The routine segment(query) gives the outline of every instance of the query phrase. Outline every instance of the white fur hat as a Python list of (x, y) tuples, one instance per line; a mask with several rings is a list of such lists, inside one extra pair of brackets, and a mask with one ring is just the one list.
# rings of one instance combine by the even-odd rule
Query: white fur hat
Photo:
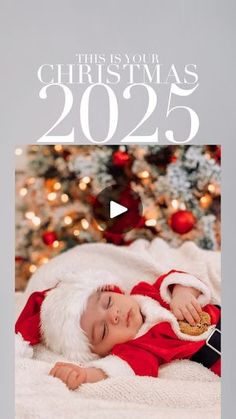
[(55, 288), (49, 291), (45, 299), (42, 304), (40, 316), (41, 322), (41, 333), (42, 339), (46, 346), (53, 351), (61, 354), (71, 360), (75, 360), (83, 362), (87, 362), (99, 358), (91, 352), (89, 341), (85, 333), (80, 326), (80, 318), (86, 307), (89, 296), (97, 290), (97, 286), (95, 289), (91, 287), (83, 287), (79, 284), (61, 284)]
[(16, 324), (16, 333), (20, 334), (23, 340), (28, 342), (32, 345), (42, 342), (51, 350), (60, 354), (70, 360), (78, 361), (84, 363), (100, 358), (91, 351), (91, 346), (87, 337), (80, 325), (81, 316), (86, 308), (89, 296), (103, 286), (109, 284), (118, 285), (111, 274), (101, 271), (93, 272), (87, 271), (83, 278), (77, 277), (77, 282), (60, 282), (56, 287), (46, 291), (36, 292), (31, 295)]
[(91, 346), (87, 337), (80, 325), (81, 316), (86, 308), (89, 297), (100, 288), (105, 285), (112, 284), (119, 287), (119, 281), (115, 280), (113, 275), (107, 271), (99, 270), (96, 271), (88, 269), (81, 276), (78, 272), (70, 273), (70, 282), (60, 282), (57, 287), (48, 292), (46, 297), (42, 304), (40, 314), (40, 328), (42, 339), (46, 346), (53, 351), (61, 354), (65, 357), (71, 360), (76, 360), (80, 362), (87, 362), (100, 358), (91, 351)]

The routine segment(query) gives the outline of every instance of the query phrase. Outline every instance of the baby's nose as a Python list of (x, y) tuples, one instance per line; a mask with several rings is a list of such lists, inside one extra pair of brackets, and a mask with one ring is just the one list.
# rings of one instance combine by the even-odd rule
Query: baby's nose
[(115, 325), (119, 323), (119, 311), (120, 310), (117, 309), (113, 310), (110, 314), (110, 319), (111, 323)]

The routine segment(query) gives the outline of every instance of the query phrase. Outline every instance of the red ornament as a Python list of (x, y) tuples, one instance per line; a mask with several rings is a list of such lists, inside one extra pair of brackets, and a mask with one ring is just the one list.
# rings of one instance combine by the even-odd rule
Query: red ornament
[(57, 234), (53, 231), (47, 231), (43, 233), (42, 238), (44, 243), (49, 246), (53, 244), (57, 239)]
[(15, 262), (21, 263), (26, 259), (21, 256), (15, 256)]
[(174, 163), (178, 160), (176, 155), (172, 155), (170, 159), (170, 162), (173, 163)]
[(92, 195), (88, 195), (86, 198), (88, 204), (93, 206), (94, 204), (95, 206), (96, 200), (96, 196)]
[(126, 166), (130, 161), (130, 155), (128, 153), (120, 151), (116, 151), (113, 155), (112, 162), (113, 165), (123, 167), (121, 166)]
[(210, 157), (213, 158), (220, 166), (221, 160), (221, 146), (219, 145), (212, 145), (207, 147), (207, 151), (210, 153)]
[(187, 233), (192, 230), (193, 227), (196, 222), (196, 219), (191, 211), (184, 210), (180, 210), (172, 214), (169, 220), (169, 224), (173, 231), (177, 232), (175, 233), (183, 234)]
[(64, 149), (62, 153), (62, 156), (65, 161), (67, 161), (69, 158), (71, 154), (72, 153), (68, 150)]
[(220, 164), (221, 160), (221, 147), (219, 146), (216, 147), (215, 158), (216, 162)]

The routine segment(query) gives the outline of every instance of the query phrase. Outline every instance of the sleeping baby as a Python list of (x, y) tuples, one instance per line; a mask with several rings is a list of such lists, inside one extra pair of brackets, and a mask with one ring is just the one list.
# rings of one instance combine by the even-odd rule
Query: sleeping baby
[(49, 374), (63, 381), (69, 389), (76, 389), (83, 383), (93, 383), (110, 377), (134, 375), (157, 377), (160, 366), (173, 360), (188, 359), (202, 364), (220, 376), (220, 307), (210, 304), (210, 292), (208, 287), (194, 276), (181, 271), (172, 270), (158, 277), (154, 283), (140, 282), (128, 293), (115, 284), (105, 284), (104, 277), (101, 282), (88, 285), (74, 284), (59, 284), (54, 288), (40, 292), (36, 292), (31, 295), (16, 324), (16, 332), (32, 345), (42, 342), (50, 349), (62, 355), (73, 363), (57, 362)]

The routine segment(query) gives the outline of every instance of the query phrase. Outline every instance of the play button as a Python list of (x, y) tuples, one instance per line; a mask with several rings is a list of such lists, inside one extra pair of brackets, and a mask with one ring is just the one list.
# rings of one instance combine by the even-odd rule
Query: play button
[(110, 201), (110, 218), (114, 218), (118, 216), (127, 211), (128, 211), (128, 208), (122, 205), (121, 205), (114, 201)]
[(112, 235), (122, 235), (139, 225), (143, 221), (142, 215), (143, 211), (141, 199), (137, 193), (133, 191), (130, 185), (120, 185), (116, 184), (102, 190), (95, 199), (93, 205), (93, 215), (98, 225), (98, 229), (104, 232), (105, 236)]

